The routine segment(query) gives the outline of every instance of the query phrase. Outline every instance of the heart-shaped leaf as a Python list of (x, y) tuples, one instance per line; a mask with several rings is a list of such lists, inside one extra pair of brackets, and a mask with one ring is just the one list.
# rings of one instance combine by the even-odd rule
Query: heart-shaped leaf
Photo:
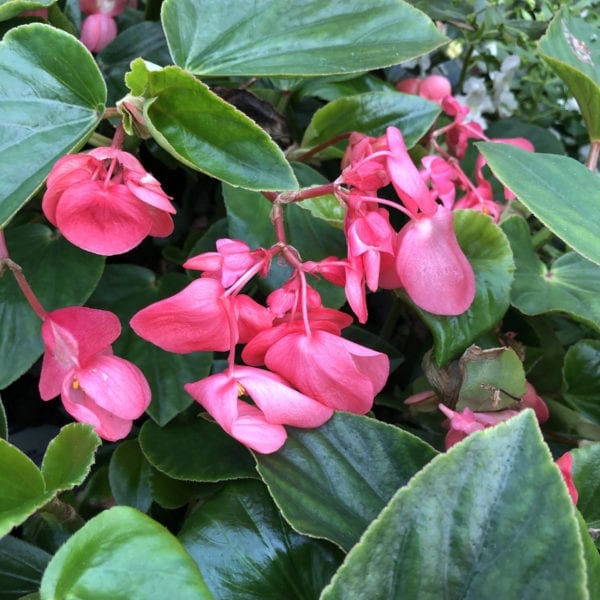
[(106, 98), (106, 87), (93, 57), (79, 41), (71, 35), (47, 25), (34, 23), (11, 29), (0, 43), (0, 112), (2, 116), (0, 123), (0, 179), (2, 186), (0, 193), (0, 227), (4, 226), (19, 209), (40, 187), (54, 163), (62, 156), (81, 147), (98, 124), (102, 115)]
[(425, 15), (401, 0), (371, 0), (367, 5), (358, 0), (305, 0), (291, 3), (285, 0), (256, 0), (252, 2), (240, 2), (236, 0), (222, 0), (216, 4), (210, 0), (165, 0), (161, 17), (171, 54), (176, 64), (197, 75), (244, 76), (311, 76), (364, 71), (396, 64), (429, 52), (447, 40)]
[(512, 145), (481, 142), (477, 145), (497, 178), (514, 193), (527, 208), (554, 233), (579, 253), (596, 264), (600, 264), (600, 221), (596, 218), (600, 210), (600, 188), (597, 175), (572, 158), (551, 154), (541, 154), (524, 151)]

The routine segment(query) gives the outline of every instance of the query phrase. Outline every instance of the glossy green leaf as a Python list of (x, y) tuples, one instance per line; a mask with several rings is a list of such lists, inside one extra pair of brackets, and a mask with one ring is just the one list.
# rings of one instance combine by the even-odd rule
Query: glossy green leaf
[(2, 184), (0, 195), (0, 227), (4, 226), (19, 209), (40, 187), (54, 163), (62, 156), (81, 147), (98, 124), (102, 115), (106, 98), (106, 87), (92, 56), (80, 42), (71, 35), (47, 25), (35, 23), (11, 29), (0, 43), (0, 111), (2, 118), (0, 125), (0, 180)]
[(250, 454), (245, 447), (233, 440), (216, 424), (196, 416), (193, 421), (176, 420), (161, 428), (151, 421), (147, 421), (140, 430), (139, 443), (145, 457), (156, 469), (175, 479), (203, 482), (211, 482), (256, 476), (253, 462)]
[(46, 8), (55, 3), (57, 0), (3, 0), (0, 3), (0, 22), (18, 16), (23, 12), (29, 10), (34, 10), (40, 8)]
[(302, 142), (302, 147), (312, 147), (324, 142), (341, 133), (356, 131), (373, 136), (383, 135), (388, 126), (394, 126), (401, 130), (408, 148), (412, 147), (429, 129), (440, 112), (439, 105), (414, 95), (404, 94), (392, 90), (381, 92), (372, 92), (339, 98), (327, 104), (315, 113), (305, 132)]
[(541, 221), (552, 231), (575, 250), (592, 262), (600, 264), (600, 221), (596, 218), (600, 208), (600, 188), (597, 175), (573, 159), (559, 155), (531, 153), (507, 144), (482, 143), (476, 144), (497, 178), (517, 195), (520, 201)]
[(569, 406), (586, 418), (600, 426), (600, 340), (581, 340), (569, 348), (566, 354), (563, 369), (563, 395)]
[(230, 483), (205, 503), (186, 520), (178, 537), (203, 572), (208, 586), (216, 598), (254, 599), (273, 598), (317, 598), (321, 590), (330, 579), (341, 560), (341, 553), (327, 543), (302, 536), (292, 530), (282, 518), (263, 485), (256, 481), (240, 481)]
[(42, 462), (41, 470), (47, 489), (54, 492), (69, 489), (83, 483), (95, 460), (95, 453), (102, 441), (89, 424), (77, 423), (72, 423), (63, 427), (55, 438), (49, 443)]
[(523, 313), (529, 315), (535, 315), (553, 312), (563, 312), (593, 328), (600, 331), (600, 267), (574, 252), (567, 252), (555, 260), (549, 267), (541, 261), (534, 251), (527, 223), (524, 219), (515, 216), (510, 218), (502, 224), (502, 228), (508, 237), (515, 257), (516, 272), (511, 292), (511, 303)]
[(572, 470), (573, 480), (579, 494), (578, 498), (577, 507), (580, 512), (589, 526), (600, 531), (600, 443), (598, 442), (592, 444), (581, 446), (570, 451), (573, 459), (573, 466)]
[(151, 467), (141, 451), (138, 440), (127, 440), (121, 442), (112, 455), (109, 466), (109, 482), (114, 497), (117, 503), (131, 506), (143, 512), (147, 511), (152, 503), (152, 497), (150, 483)]
[(38, 468), (24, 453), (4, 440), (0, 438), (0, 537), (7, 534), (13, 527), (21, 523), (34, 511), (50, 499), (51, 494), (46, 494), (44, 480)]
[(59, 600), (71, 598), (92, 598), (96, 600), (130, 600), (134, 598), (157, 600), (175, 596), (180, 600), (198, 600), (212, 598), (196, 565), (174, 536), (160, 524), (143, 514), (129, 507), (115, 507), (101, 513), (92, 519), (63, 545), (50, 562), (44, 574), (40, 591), (42, 600)]
[(358, 72), (392, 65), (429, 52), (447, 40), (426, 16), (401, 0), (372, 0), (367, 4), (354, 0), (304, 0), (295, 4), (282, 0), (257, 0), (253, 2), (223, 0), (217, 4), (208, 0), (166, 0), (163, 5), (162, 20), (170, 51), (176, 64), (198, 75), (245, 76), (303, 76)]
[(5, 600), (16, 600), (29, 593), (36, 592), (39, 588), (40, 581), (47, 564), (51, 558), (49, 554), (37, 547), (13, 536), (5, 536), (0, 541), (0, 599)]
[(411, 434), (393, 426), (365, 417), (337, 411), (328, 422), (319, 428), (311, 430), (288, 428), (288, 439), (280, 451), (269, 455), (256, 455), (257, 467), (282, 513), (296, 530), (309, 535), (329, 539), (347, 551), (356, 543), (369, 524), (379, 513), (396, 491), (436, 455), (435, 450)]
[(595, 424), (575, 410), (567, 406), (562, 402), (546, 397), (545, 400), (550, 412), (550, 418), (545, 425), (549, 430), (567, 440), (572, 440), (574, 444), (581, 439), (597, 441), (600, 441), (600, 425)]
[(464, 350), (480, 336), (491, 329), (504, 315), (509, 306), (510, 290), (514, 268), (513, 258), (509, 243), (499, 227), (488, 216), (476, 211), (469, 210), (454, 212), (454, 225), (458, 241), (474, 270), (476, 283), (476, 295), (471, 307), (464, 313), (458, 316), (438, 316), (424, 311), (415, 306), (414, 308), (432, 332), (435, 342), (434, 357), (437, 364), (441, 366)]
[(122, 335), (113, 346), (115, 353), (133, 362), (142, 369), (149, 383), (152, 394), (152, 401), (146, 412), (160, 425), (165, 424), (190, 405), (194, 401), (183, 389), (184, 384), (201, 378), (208, 375), (212, 362), (212, 352), (198, 352), (182, 355), (167, 352), (140, 338), (130, 328), (127, 324), (135, 312), (157, 301), (177, 293), (189, 283), (190, 279), (181, 274), (169, 273), (159, 278), (150, 270), (136, 265), (120, 264), (108, 265), (98, 286), (87, 305), (112, 311), (119, 316), (124, 327)]
[(172, 509), (179, 508), (187, 504), (194, 499), (203, 498), (211, 494), (221, 484), (216, 484), (197, 482), (193, 482), (172, 478), (152, 467), (150, 477), (150, 486), (153, 500), (163, 508)]
[[(30, 285), (44, 307), (48, 311), (66, 306), (83, 304), (99, 280), (104, 266), (104, 258), (78, 249), (47, 227), (40, 224), (33, 224), (10, 228), (5, 231), (7, 244), (12, 260), (20, 265)], [(0, 389), (4, 388), (30, 368), (43, 352), (40, 331), (41, 321), (26, 301), (11, 273), (6, 271), (0, 279), (0, 374)]]
[(184, 70), (172, 66), (157, 70), (149, 70), (143, 60), (139, 59), (132, 63), (132, 72), (127, 75), (127, 83), (134, 95), (143, 95), (147, 99), (143, 109), (146, 125), (155, 141), (182, 163), (233, 185), (254, 190), (288, 190), (298, 188), (290, 166), (282, 152), (265, 131), (244, 114), (212, 92), (206, 85)]
[(582, 19), (571, 16), (565, 7), (555, 16), (546, 33), (539, 41), (540, 54), (567, 85), (578, 103), (589, 134), (592, 141), (600, 141), (600, 48), (597, 43), (598, 35), (597, 23), (587, 23)]
[(324, 600), (336, 598), (368, 598), (372, 600), (395, 598), (558, 598), (587, 599), (582, 545), (574, 509), (566, 488), (538, 429), (533, 411), (527, 410), (508, 421), (486, 430), (475, 433), (429, 463), (405, 487), (401, 488), (351, 551), (322, 596)]
[(8, 425), (7, 418), (4, 406), (0, 396), (0, 438), (8, 439)]

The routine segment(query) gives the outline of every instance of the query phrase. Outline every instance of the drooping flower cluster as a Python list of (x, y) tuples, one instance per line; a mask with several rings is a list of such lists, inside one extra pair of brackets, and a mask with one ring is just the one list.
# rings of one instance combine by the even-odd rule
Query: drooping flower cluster
[[(223, 239), (217, 243), (217, 251), (190, 258), (183, 266), (203, 270), (203, 274), (178, 294), (142, 309), (131, 319), (131, 326), (139, 336), (170, 352), (184, 353), (202, 350), (230, 351), (229, 365), (226, 370), (185, 386), (186, 391), (233, 437), (258, 452), (269, 453), (280, 448), (287, 436), (283, 426), (316, 427), (328, 420), (336, 409), (363, 414), (370, 411), (375, 395), (384, 387), (389, 371), (388, 356), (342, 338), (341, 330), (352, 322), (351, 317), (339, 311), (323, 307), (318, 293), (306, 284), (302, 263), (293, 260), (292, 248), (277, 244), (273, 248), (252, 250), (242, 241)], [(262, 306), (240, 291), (252, 276), (268, 272), (271, 258), (282, 250), (297, 266), (290, 280), (281, 288), (271, 293), (267, 300), (268, 307)], [(246, 344), (241, 355), (246, 366), (234, 364), (236, 344)]]
[(148, 235), (160, 237), (168, 236), (173, 230), (172, 214), (177, 212), (157, 181), (133, 155), (113, 147), (101, 147), (82, 154), (67, 155), (57, 161), (47, 179), (47, 190), (43, 197), (42, 206), (45, 215), (71, 243), (85, 250), (107, 256), (123, 253), (135, 247)]
[(148, 407), (151, 397), (148, 384), (139, 368), (127, 360), (114, 356), (111, 345), (120, 334), (121, 327), (117, 316), (107, 311), (83, 307), (67, 307), (50, 312), (45, 317), (41, 331), (45, 348), (39, 385), (40, 396), (44, 400), (49, 400), (60, 394), (65, 410), (78, 421), (92, 425), (98, 435), (107, 440), (113, 441), (126, 437), (131, 429), (133, 420), (139, 418)]

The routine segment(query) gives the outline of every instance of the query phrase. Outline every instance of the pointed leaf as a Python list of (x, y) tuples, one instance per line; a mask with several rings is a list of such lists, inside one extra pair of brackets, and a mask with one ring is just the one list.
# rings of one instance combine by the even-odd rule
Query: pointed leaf
[(206, 502), (186, 520), (178, 537), (205, 575), (206, 583), (216, 598), (254, 599), (271, 597), (286, 598), (317, 598), (321, 590), (331, 577), (341, 560), (341, 553), (326, 543), (299, 535), (283, 521), (263, 485), (256, 481), (240, 481), (230, 483)]
[(45, 481), (47, 490), (55, 492), (68, 489), (82, 484), (89, 473), (95, 459), (95, 452), (102, 442), (90, 425), (79, 423), (72, 423), (63, 427), (58, 434), (49, 444), (42, 462), (41, 471)]
[(341, 133), (356, 131), (373, 136), (383, 135), (388, 126), (395, 126), (402, 131), (407, 148), (411, 148), (429, 129), (440, 112), (439, 105), (414, 95), (402, 94), (393, 90), (379, 92), (372, 92), (340, 98), (328, 103), (315, 113), (305, 132), (302, 142), (303, 147), (315, 146)]
[(371, 0), (368, 5), (356, 0), (306, 0), (294, 3), (283, 0), (258, 0), (251, 2), (223, 0), (216, 4), (208, 0), (167, 0), (163, 3), (162, 20), (170, 51), (176, 64), (198, 75), (245, 76), (303, 76), (358, 72), (393, 65), (428, 52), (447, 41), (425, 15), (401, 0)]
[(44, 574), (40, 591), (42, 600), (54, 600), (58, 598), (93, 598), (97, 600), (124, 600), (134, 598), (168, 598), (175, 593), (178, 600), (196, 600), (212, 598), (196, 565), (174, 536), (160, 524), (134, 509), (127, 507), (115, 507), (101, 513), (92, 519), (69, 539), (51, 560)]
[(44, 571), (51, 555), (37, 547), (13, 536), (5, 536), (0, 541), (0, 597), (4, 600), (16, 600), (28, 593), (37, 591)]
[(573, 252), (567, 252), (554, 261), (549, 267), (540, 260), (534, 250), (528, 226), (525, 220), (516, 216), (508, 219), (502, 224), (502, 228), (508, 237), (514, 254), (516, 270), (511, 293), (511, 303), (523, 313), (529, 315), (535, 315), (558, 311), (563, 312), (593, 328), (600, 331), (600, 267)]
[(507, 144), (479, 143), (477, 145), (497, 178), (517, 195), (520, 201), (541, 221), (552, 231), (575, 250), (592, 262), (600, 265), (600, 222), (597, 218), (600, 208), (600, 187), (598, 183), (598, 176), (571, 158), (552, 154), (541, 154), (528, 152)]
[(404, 488), (400, 489), (350, 553), (323, 594), (323, 599), (362, 597), (372, 600), (394, 598), (562, 598), (587, 599), (582, 545), (574, 509), (566, 488), (537, 427), (533, 411), (527, 410), (507, 422), (474, 434), (428, 464)]
[(100, 72), (91, 55), (83, 45), (71, 35), (47, 25), (35, 23), (11, 29), (0, 43), (0, 110), (2, 117), (0, 124), (0, 180), (2, 184), (0, 195), (0, 227), (4, 226), (19, 209), (40, 187), (54, 163), (62, 156), (81, 147), (100, 121), (106, 99), (106, 88)]
[(510, 290), (514, 267), (513, 258), (509, 243), (502, 231), (488, 216), (476, 211), (469, 210), (465, 211), (454, 211), (454, 226), (458, 241), (474, 271), (476, 283), (476, 291), (475, 298), (470, 308), (464, 313), (458, 316), (438, 316), (424, 311), (415, 306), (414, 308), (432, 332), (435, 342), (434, 357), (437, 364), (441, 366), (464, 350), (480, 336), (491, 329), (504, 315), (509, 306)]
[(546, 33), (539, 41), (540, 54), (544, 58), (567, 85), (578, 103), (592, 141), (600, 141), (600, 49), (597, 44), (598, 34), (597, 24), (588, 24), (582, 19), (571, 16), (565, 6), (553, 19)]
[[(20, 265), (32, 289), (47, 311), (66, 306), (84, 304), (101, 276), (105, 258), (79, 250), (47, 227), (39, 223), (6, 229), (6, 241), (12, 260)], [(40, 334), (41, 321), (28, 304), (10, 272), (5, 272), (0, 279), (0, 357), (0, 389), (4, 388), (30, 368), (43, 352), (43, 346)]]
[(329, 539), (347, 551), (356, 543), (369, 524), (386, 504), (395, 492), (436, 455), (435, 450), (414, 436), (400, 429), (366, 417), (337, 411), (328, 422), (313, 431), (288, 427), (288, 439), (280, 451), (269, 455), (256, 455), (257, 467), (282, 513), (298, 532)]
[(127, 440), (121, 442), (113, 454), (109, 466), (109, 481), (113, 495), (117, 503), (131, 506), (143, 512), (147, 511), (152, 503), (152, 497), (150, 483), (150, 478), (152, 469), (141, 451), (138, 440)]
[(563, 396), (569, 406), (573, 408), (585, 418), (600, 426), (600, 404), (598, 400), (600, 396), (600, 340), (581, 340), (569, 348), (565, 356), (563, 371)]

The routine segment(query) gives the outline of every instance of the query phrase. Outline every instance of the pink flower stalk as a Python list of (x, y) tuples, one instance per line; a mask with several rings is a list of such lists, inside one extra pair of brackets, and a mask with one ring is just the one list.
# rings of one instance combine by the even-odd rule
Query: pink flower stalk
[[(319, 427), (333, 415), (333, 410), (291, 388), (283, 378), (264, 370), (251, 367), (235, 366), (225, 371), (184, 386), (186, 391), (205, 408), (228, 434), (250, 448), (261, 453), (271, 453), (279, 449), (285, 442), (287, 435), (283, 425), (306, 428)], [(239, 399), (244, 395), (252, 399), (254, 405)]]
[(561, 456), (555, 462), (559, 469), (566, 485), (573, 504), (576, 505), (578, 501), (578, 491), (574, 483), (572, 474), (573, 460), (571, 452), (567, 452)]
[(228, 351), (237, 343), (244, 343), (272, 324), (273, 314), (246, 295), (228, 296), (222, 284), (214, 278), (200, 278), (192, 282), (180, 292), (170, 297), (152, 304), (136, 313), (129, 323), (136, 334), (165, 350), (176, 353), (188, 353), (198, 351)]
[(441, 75), (432, 74), (423, 78), (410, 78), (399, 81), (396, 85), (396, 89), (401, 92), (414, 95), (418, 95), (426, 99), (433, 101), (437, 103), (441, 103), (445, 97), (451, 95), (451, 85), (448, 79)]
[(129, 153), (111, 147), (95, 148), (86, 154), (67, 155), (58, 160), (49, 175), (47, 182), (47, 189), (42, 201), (42, 208), (47, 218), (73, 244), (87, 251), (108, 256), (123, 253), (135, 247), (148, 235), (163, 237), (170, 235), (174, 229), (171, 214), (177, 212), (157, 180), (145, 170), (139, 161)]
[(43, 360), (39, 388), (41, 398), (46, 401), (60, 394), (65, 410), (78, 421), (90, 424), (103, 439), (114, 441), (126, 437), (131, 430), (133, 421), (143, 414), (151, 400), (150, 388), (140, 369), (128, 361), (113, 355), (111, 344), (119, 336), (121, 328), (118, 318), (111, 312), (83, 307), (68, 307), (49, 312), (42, 325), (42, 337), (46, 350)]

